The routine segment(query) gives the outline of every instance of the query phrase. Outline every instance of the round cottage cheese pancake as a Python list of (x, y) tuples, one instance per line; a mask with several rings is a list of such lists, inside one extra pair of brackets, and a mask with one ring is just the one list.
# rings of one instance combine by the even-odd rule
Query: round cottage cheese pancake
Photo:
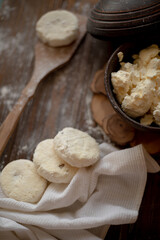
[(21, 159), (20, 160), (16, 160), (11, 162), (3, 169), (0, 177), (0, 181), (1, 187), (3, 192), (7, 197), (12, 198), (18, 201), (22, 201), (30, 203), (35, 203), (39, 201), (47, 185), (47, 181), (45, 179), (38, 175), (34, 163), (29, 160)]
[(77, 171), (77, 168), (73, 167), (69, 165), (57, 155), (54, 149), (54, 146), (53, 139), (46, 139), (38, 144), (35, 150), (33, 157), (33, 162), (34, 162), (37, 169), (38, 173), (46, 179), (51, 182), (58, 183), (69, 183)]
[(100, 159), (100, 154), (99, 147), (97, 143), (94, 138), (93, 138), (85, 132), (80, 131), (80, 130), (69, 127), (68, 127), (66, 128), (65, 128), (56, 135), (53, 140), (56, 153), (60, 157), (69, 164), (78, 168), (90, 166)]
[(79, 28), (78, 23), (78, 18), (72, 13), (68, 11), (64, 10), (55, 10), (47, 13), (42, 16), (38, 21), (36, 25), (36, 29), (37, 35), (41, 41), (47, 44), (52, 47), (57, 47), (69, 45), (71, 43), (78, 37), (78, 32)]

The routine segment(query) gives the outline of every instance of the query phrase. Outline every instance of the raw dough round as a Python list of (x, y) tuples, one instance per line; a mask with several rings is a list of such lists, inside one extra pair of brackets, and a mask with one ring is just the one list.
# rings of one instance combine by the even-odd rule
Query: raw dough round
[(78, 18), (72, 13), (68, 11), (64, 10), (54, 10), (56, 11), (51, 11), (43, 15), (38, 21), (36, 25), (36, 30), (37, 34), (41, 41), (47, 44), (52, 47), (57, 47), (69, 45), (71, 43), (78, 37), (78, 32), (79, 28), (78, 23)]
[(99, 147), (97, 143), (94, 138), (93, 138), (85, 132), (80, 131), (80, 130), (69, 127), (65, 128), (56, 135), (53, 141), (54, 143), (55, 150), (58, 156), (60, 157), (69, 164), (78, 168), (90, 166), (91, 165), (98, 161), (100, 157)]
[(29, 160), (21, 159), (20, 160), (16, 160), (9, 163), (2, 171), (0, 178), (0, 182), (2, 190), (7, 197), (12, 198), (18, 201), (22, 201), (30, 203), (35, 203), (39, 201), (47, 185), (47, 181), (40, 176), (38, 174), (35, 167), (34, 163)]
[(35, 150), (33, 157), (33, 162), (34, 162), (37, 169), (38, 173), (49, 181), (51, 182), (58, 183), (69, 183), (77, 171), (77, 168), (73, 167), (69, 165), (60, 158), (55, 152), (54, 148), (53, 139), (46, 139), (38, 144)]

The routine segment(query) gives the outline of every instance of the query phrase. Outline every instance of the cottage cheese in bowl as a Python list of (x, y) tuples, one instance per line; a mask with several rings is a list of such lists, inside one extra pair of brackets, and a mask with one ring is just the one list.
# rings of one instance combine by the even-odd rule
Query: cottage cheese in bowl
[(153, 44), (143, 49), (137, 54), (133, 55), (133, 63), (127, 62), (123, 62), (123, 53), (119, 51), (118, 55), (120, 62), (121, 68), (116, 72), (111, 72), (111, 81), (113, 86), (113, 90), (116, 95), (116, 97), (121, 106), (122, 110), (129, 116), (133, 118), (140, 118), (140, 123), (147, 126), (152, 124), (153, 122), (160, 126), (160, 59), (159, 52), (160, 54), (160, 49), (157, 44)]

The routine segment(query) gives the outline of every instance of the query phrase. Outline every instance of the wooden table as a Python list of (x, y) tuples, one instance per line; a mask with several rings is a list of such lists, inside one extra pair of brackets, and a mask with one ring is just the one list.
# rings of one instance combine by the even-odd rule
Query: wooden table
[[(67, 126), (71, 126), (86, 131), (94, 137), (99, 143), (107, 140), (107, 138), (97, 126), (93, 120), (90, 110), (90, 104), (92, 96), (90, 89), (90, 84), (96, 71), (104, 66), (114, 49), (112, 42), (97, 40), (88, 34), (82, 42), (77, 50), (75, 55), (67, 65), (53, 73), (49, 74), (39, 86), (34, 97), (27, 106), (21, 117), (17, 127), (8, 144), (1, 158), (1, 170), (9, 162), (16, 159), (31, 159), (34, 149), (39, 142), (44, 139), (51, 138), (60, 130)], [(33, 67), (34, 49), (34, 45), (37, 40), (35, 32), (35, 25), (40, 16), (50, 10), (61, 8), (66, 9), (88, 16), (90, 10), (97, 1), (95, 0), (75, 0), (77, 1), (70, 0), (66, 1), (58, 0), (26, 0), (18, 0), (14, 1), (4, 0), (0, 10), (0, 123), (2, 123), (28, 81), (30, 79)], [(148, 174), (147, 184), (140, 210), (138, 219), (134, 225), (111, 226), (105, 240), (123, 240), (127, 239), (138, 240), (156, 240), (160, 239), (160, 206), (159, 202), (160, 196), (160, 174)]]

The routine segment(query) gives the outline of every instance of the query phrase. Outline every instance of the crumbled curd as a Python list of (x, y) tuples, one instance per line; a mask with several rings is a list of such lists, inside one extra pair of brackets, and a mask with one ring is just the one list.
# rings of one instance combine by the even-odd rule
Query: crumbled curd
[(154, 44), (142, 50), (137, 54), (133, 54), (133, 63), (126, 62), (121, 62), (122, 60), (123, 53), (118, 53), (119, 58), (121, 66), (120, 70), (116, 72), (112, 72), (111, 77), (112, 85), (118, 101), (121, 105), (124, 112), (131, 117), (135, 118), (139, 117), (141, 124), (146, 125), (150, 125), (153, 121), (160, 126), (160, 55), (159, 57), (160, 50), (158, 45)]

